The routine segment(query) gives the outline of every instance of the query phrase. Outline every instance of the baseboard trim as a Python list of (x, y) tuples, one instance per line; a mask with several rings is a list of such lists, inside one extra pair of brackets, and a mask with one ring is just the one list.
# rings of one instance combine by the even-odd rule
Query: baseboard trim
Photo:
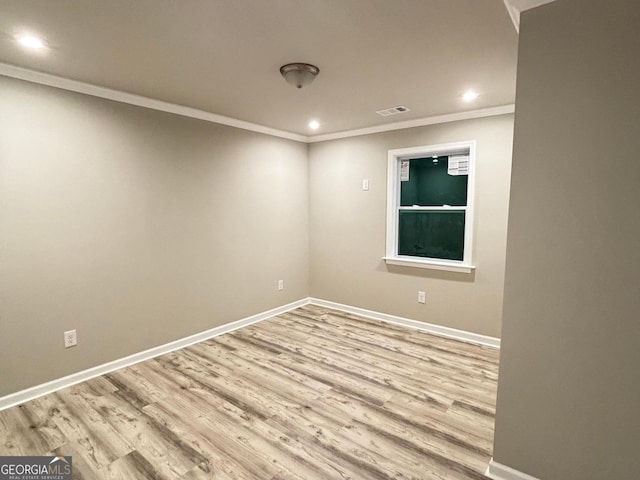
[(82, 382), (101, 375), (177, 350), (202, 341), (248, 326), (308, 304), (310, 298), (306, 298), (226, 324), (143, 351), (54, 380), (0, 397), (0, 411), (56, 391)]
[(467, 342), (496, 348), (500, 348), (500, 339), (470, 332), (437, 325), (365, 309), (311, 297), (308, 302), (319, 306), (334, 309), (390, 323), (420, 330), (433, 334)]
[[(140, 352), (57, 379), (0, 397), (0, 411), (39, 397), (93, 378), (188, 346), (256, 323), (311, 303), (315, 305), (342, 311), (406, 327), (413, 328), (434, 334), (467, 342), (496, 348), (500, 348), (500, 339), (396, 316), (312, 297), (308, 297), (303, 299), (220, 326)], [(520, 477), (499, 476), (499, 472), (507, 471), (508, 467), (492, 462), (490, 469), (497, 476), (491, 477), (497, 480), (538, 480), (528, 476)]]
[(537, 478), (496, 462), (492, 459), (490, 462), (485, 475), (494, 480), (540, 480)]

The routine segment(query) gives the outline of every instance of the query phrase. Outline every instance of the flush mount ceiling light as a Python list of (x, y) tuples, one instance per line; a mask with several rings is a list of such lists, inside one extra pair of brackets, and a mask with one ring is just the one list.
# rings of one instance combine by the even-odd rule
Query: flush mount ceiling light
[(280, 72), (287, 82), (288, 83), (295, 86), (299, 89), (313, 82), (313, 81), (319, 72), (319, 68), (313, 65), (305, 63), (291, 63), (285, 65), (280, 68)]
[(320, 125), (318, 121), (316, 120), (311, 120), (308, 125), (310, 129), (315, 130), (317, 130), (318, 129)]

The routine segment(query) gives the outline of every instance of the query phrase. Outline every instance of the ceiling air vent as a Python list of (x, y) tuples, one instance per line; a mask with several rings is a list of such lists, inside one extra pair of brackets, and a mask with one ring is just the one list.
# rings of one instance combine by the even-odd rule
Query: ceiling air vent
[(375, 112), (383, 117), (395, 115), (408, 112), (410, 109), (404, 106), (397, 106), (390, 108), (377, 111)]

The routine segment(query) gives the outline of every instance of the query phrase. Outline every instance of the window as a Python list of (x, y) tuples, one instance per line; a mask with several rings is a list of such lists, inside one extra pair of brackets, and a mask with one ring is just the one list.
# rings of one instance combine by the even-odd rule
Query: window
[(473, 202), (475, 140), (460, 143), (391, 150), (388, 154), (387, 246), (385, 261), (390, 264), (464, 272), (468, 273), (475, 268), (472, 264)]

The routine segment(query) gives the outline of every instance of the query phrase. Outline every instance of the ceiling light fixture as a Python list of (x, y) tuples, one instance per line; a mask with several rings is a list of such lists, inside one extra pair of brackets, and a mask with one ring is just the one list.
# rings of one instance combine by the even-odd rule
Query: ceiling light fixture
[(287, 82), (288, 83), (295, 86), (299, 89), (313, 82), (313, 81), (319, 72), (319, 68), (313, 65), (305, 63), (291, 63), (285, 65), (280, 68), (280, 72)]
[(462, 99), (467, 102), (471, 102), (479, 97), (479, 95), (476, 91), (472, 90), (468, 90), (462, 95)]
[(27, 48), (36, 50), (38, 49), (42, 49), (46, 48), (46, 42), (40, 38), (32, 35), (19, 35), (15, 37), (18, 42), (22, 46)]
[(317, 130), (318, 129), (320, 125), (318, 121), (316, 120), (311, 120), (308, 125), (310, 129), (315, 130)]

